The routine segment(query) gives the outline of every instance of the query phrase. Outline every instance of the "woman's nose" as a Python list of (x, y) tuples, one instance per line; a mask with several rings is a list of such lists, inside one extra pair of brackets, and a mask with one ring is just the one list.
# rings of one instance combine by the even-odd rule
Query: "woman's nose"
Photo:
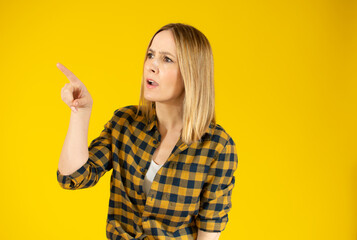
[(158, 72), (158, 65), (156, 61), (157, 60), (152, 60), (148, 65), (148, 70), (153, 72), (156, 73)]

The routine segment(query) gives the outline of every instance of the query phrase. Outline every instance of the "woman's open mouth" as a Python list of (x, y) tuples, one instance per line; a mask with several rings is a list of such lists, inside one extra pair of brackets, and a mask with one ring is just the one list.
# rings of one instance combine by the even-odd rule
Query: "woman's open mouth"
[(148, 88), (154, 88), (158, 86), (159, 86), (159, 84), (151, 79), (147, 79), (146, 84)]

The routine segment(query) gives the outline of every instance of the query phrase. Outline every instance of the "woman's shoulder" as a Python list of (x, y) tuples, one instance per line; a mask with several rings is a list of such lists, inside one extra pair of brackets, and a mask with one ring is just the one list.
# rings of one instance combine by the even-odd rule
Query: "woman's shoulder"
[(114, 112), (113, 118), (114, 122), (118, 123), (121, 125), (127, 124), (132, 124), (135, 122), (141, 122), (145, 121), (144, 117), (141, 110), (140, 109), (137, 116), (138, 106), (139, 105), (128, 105), (116, 109)]
[(236, 145), (232, 138), (231, 136), (225, 128), (221, 125), (217, 123), (215, 124), (211, 123), (210, 126), (210, 141), (213, 141), (217, 143), (218, 144), (225, 146), (228, 144)]
[[(138, 105), (129, 105), (118, 108), (114, 112), (114, 114), (119, 117), (132, 117), (136, 115), (138, 107)], [(140, 110), (140, 112), (139, 115), (141, 112)]]

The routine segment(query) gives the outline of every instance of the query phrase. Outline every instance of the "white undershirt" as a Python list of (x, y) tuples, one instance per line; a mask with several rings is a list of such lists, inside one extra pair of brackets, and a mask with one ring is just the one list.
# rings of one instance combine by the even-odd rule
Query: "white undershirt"
[(152, 159), (148, 170), (145, 176), (144, 181), (144, 192), (148, 195), (150, 189), (154, 178), (157, 172), (163, 165), (164, 164), (160, 165), (156, 164)]

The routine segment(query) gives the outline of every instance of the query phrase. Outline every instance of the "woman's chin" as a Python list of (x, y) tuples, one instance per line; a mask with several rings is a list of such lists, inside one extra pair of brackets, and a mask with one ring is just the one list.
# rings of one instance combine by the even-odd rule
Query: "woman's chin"
[(158, 99), (154, 97), (148, 96), (144, 96), (144, 97), (147, 101), (156, 102), (157, 102)]

